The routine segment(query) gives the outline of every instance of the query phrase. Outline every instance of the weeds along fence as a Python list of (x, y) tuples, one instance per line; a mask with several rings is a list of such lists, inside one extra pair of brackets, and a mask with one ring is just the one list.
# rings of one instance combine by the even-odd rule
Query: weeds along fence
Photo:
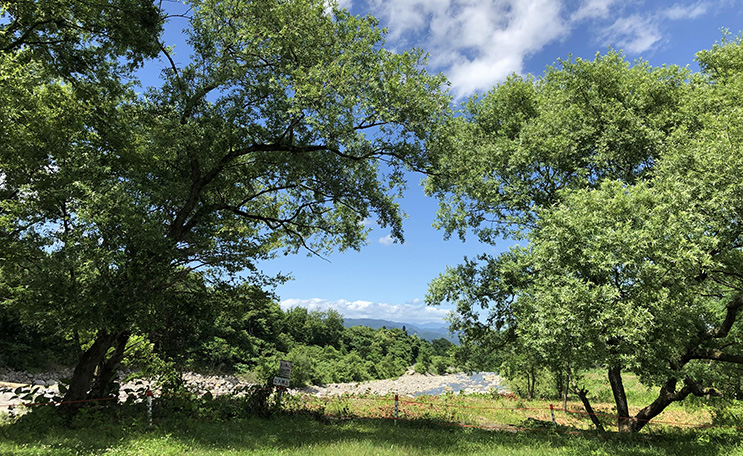
[[(213, 397), (211, 393), (170, 393), (147, 389), (124, 391), (120, 396), (78, 401), (62, 401), (55, 397), (36, 396), (33, 389), (0, 390), (7, 393), (12, 392), (22, 402), (14, 404), (0, 404), (0, 411), (12, 415), (22, 413), (37, 407), (58, 407), (69, 405), (85, 407), (115, 404), (120, 407), (133, 407), (130, 412), (142, 414), (152, 425), (177, 410), (193, 410), (199, 413), (188, 415), (202, 419), (253, 416), (267, 416), (277, 412), (301, 415), (310, 415), (321, 420), (336, 421), (359, 419), (368, 419), (423, 423), (447, 427), (472, 428), (518, 432), (555, 430), (569, 432), (593, 431), (594, 427), (587, 412), (571, 406), (564, 410), (544, 401), (528, 401), (511, 394), (474, 394), (462, 395), (449, 393), (437, 396), (400, 397), (396, 393), (383, 396), (369, 395), (314, 396), (300, 393), (289, 394), (279, 388), (246, 387), (227, 395)], [(718, 428), (736, 432), (743, 430), (743, 423), (727, 425), (713, 423), (710, 414), (678, 409), (667, 412), (649, 422), (645, 429), (651, 432), (659, 427), (694, 429)], [(612, 413), (608, 405), (607, 411), (594, 413), (608, 430), (613, 428), (620, 416)]]

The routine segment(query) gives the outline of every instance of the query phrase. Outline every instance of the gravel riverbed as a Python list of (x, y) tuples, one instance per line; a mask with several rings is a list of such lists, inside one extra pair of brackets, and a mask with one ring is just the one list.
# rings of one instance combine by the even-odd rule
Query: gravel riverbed
[[(383, 395), (396, 393), (402, 396), (436, 395), (448, 393), (472, 393), (507, 392), (502, 380), (496, 373), (488, 372), (474, 373), (470, 375), (463, 373), (457, 373), (442, 375), (419, 374), (410, 370), (397, 379), (378, 380), (356, 383), (337, 383), (320, 386), (311, 386), (289, 391), (321, 396), (328, 396), (348, 394), (372, 394)], [(53, 372), (41, 373), (32, 373), (0, 369), (0, 390), (25, 386), (39, 387), (38, 394), (45, 394), (50, 397), (58, 394), (59, 379), (71, 377), (72, 369), (60, 369)], [(193, 373), (183, 373), (187, 389), (199, 393), (209, 392), (215, 395), (227, 394), (250, 384), (233, 375), (219, 376), (204, 375)], [(122, 384), (121, 400), (127, 397), (123, 389), (143, 390), (152, 385), (151, 381), (141, 381)], [(8, 405), (17, 405), (20, 401), (11, 399), (13, 394), (9, 392), (0, 392), (0, 412), (6, 412)]]

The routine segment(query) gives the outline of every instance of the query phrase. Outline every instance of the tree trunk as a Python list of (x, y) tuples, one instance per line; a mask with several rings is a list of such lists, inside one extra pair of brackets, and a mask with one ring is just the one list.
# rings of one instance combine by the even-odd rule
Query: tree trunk
[(535, 393), (536, 376), (534, 367), (535, 366), (531, 365), (527, 372), (527, 379), (528, 399), (534, 399)]
[(575, 386), (575, 391), (578, 396), (583, 404), (585, 409), (596, 428), (601, 434), (605, 433), (605, 430), (597, 415), (595, 413), (587, 397), (587, 390), (583, 389), (578, 389), (576, 384)]
[(568, 411), (567, 410), (567, 402), (570, 384), (570, 372), (569, 367), (565, 369), (564, 388), (562, 394), (562, 407), (564, 412)]
[(115, 351), (111, 357), (107, 359), (102, 359), (98, 366), (89, 395), (92, 398), (102, 398), (109, 397), (114, 393), (110, 388), (118, 367), (124, 357), (126, 345), (130, 337), (130, 332), (121, 332), (114, 343)]
[(587, 397), (587, 390), (579, 387), (575, 376), (573, 376), (569, 364), (566, 369), (567, 378), (568, 378), (573, 389), (580, 399), (585, 409), (596, 428), (601, 434), (605, 433), (605, 429), (595, 413)]
[(608, 372), (609, 379), (614, 397), (618, 415), (618, 431), (621, 433), (627, 433), (632, 431), (632, 420), (629, 416), (629, 411), (625, 391), (622, 380), (620, 367), (611, 367)]
[[(110, 333), (102, 331), (98, 333), (92, 346), (85, 351), (78, 362), (75, 368), (66, 394), (63, 399), (64, 402), (70, 402), (83, 401), (92, 398), (90, 394), (96, 375), (97, 368), (105, 364), (106, 355), (109, 349), (114, 346), (122, 335), (121, 333)], [(67, 404), (75, 407), (79, 404)]]
[(562, 397), (563, 393), (564, 383), (564, 374), (563, 369), (559, 368), (553, 368), (554, 380), (554, 384), (556, 393), (556, 397)]
[(706, 390), (697, 382), (692, 379), (687, 377), (684, 381), (684, 385), (680, 390), (676, 391), (677, 379), (670, 378), (662, 388), (658, 398), (649, 405), (638, 412), (632, 424), (631, 432), (638, 432), (647, 425), (650, 420), (661, 413), (667, 406), (674, 402), (682, 401), (690, 394), (700, 397), (721, 396), (719, 392), (711, 388)]

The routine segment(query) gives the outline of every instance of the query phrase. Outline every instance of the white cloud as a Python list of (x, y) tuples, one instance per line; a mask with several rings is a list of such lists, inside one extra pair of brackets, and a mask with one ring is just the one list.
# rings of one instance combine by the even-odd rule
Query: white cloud
[(324, 0), (325, 10), (325, 14), (329, 15), (332, 14), (332, 8), (335, 4), (340, 10), (345, 9), (350, 10), (352, 6), (352, 0)]
[(406, 301), (406, 304), (419, 304), (423, 303), (423, 300), (419, 298), (415, 298), (409, 301)]
[(522, 71), (524, 60), (529, 54), (536, 52), (548, 43), (565, 36), (569, 29), (568, 25), (561, 15), (562, 5), (560, 0), (369, 0), (373, 14), (377, 15), (389, 29), (389, 42), (396, 41), (402, 49), (421, 43), (431, 55), (431, 66), (449, 69), (445, 71), (452, 84), (455, 96), (462, 97), (477, 92), (487, 91), (511, 73)]
[(672, 7), (663, 9), (649, 10), (640, 14), (636, 13), (628, 16), (620, 17), (598, 34), (599, 39), (605, 44), (617, 48), (621, 48), (625, 51), (632, 54), (641, 54), (652, 50), (661, 44), (668, 42), (668, 38), (664, 36), (664, 23), (673, 20), (694, 19), (708, 13), (710, 6), (709, 1), (698, 1), (692, 4), (684, 5), (676, 3)]
[(444, 323), (443, 319), (449, 314), (448, 310), (435, 307), (429, 307), (420, 303), (392, 304), (359, 300), (355, 301), (349, 301), (344, 299), (330, 300), (315, 298), (313, 299), (288, 299), (281, 301), (280, 305), (283, 310), (295, 307), (302, 307), (312, 310), (318, 310), (322, 311), (333, 309), (337, 311), (347, 318), (368, 318), (383, 319), (398, 322), (415, 324), (434, 323)]
[(602, 32), (600, 38), (605, 44), (616, 48), (620, 48), (629, 53), (638, 54), (648, 51), (656, 44), (660, 42), (662, 38), (662, 34), (659, 29), (657, 22), (652, 18), (645, 17), (638, 15), (631, 16), (618, 19), (609, 27)]
[(619, 2), (616, 0), (585, 0), (577, 10), (571, 14), (570, 19), (573, 22), (577, 22), (589, 19), (602, 19), (608, 17), (611, 7)]
[(713, 10), (710, 0), (679, 1), (669, 8), (641, 0), (449, 0), (354, 0), (354, 6), (379, 18), (383, 26), (389, 29), (387, 45), (397, 52), (417, 46), (424, 48), (430, 55), (429, 66), (434, 71), (443, 71), (451, 82), (453, 95), (458, 99), (487, 91), (513, 73), (523, 73), (526, 60), (549, 44), (566, 39), (573, 34), (586, 33), (595, 45), (621, 48), (629, 54), (645, 53), (668, 41), (664, 24), (670, 20), (694, 19)]
[(664, 12), (664, 16), (670, 19), (674, 20), (693, 19), (706, 14), (710, 5), (703, 0), (691, 5), (683, 5), (675, 4)]
[(379, 238), (378, 242), (386, 246), (388, 246), (392, 245), (395, 241), (392, 236), (391, 234), (386, 235), (386, 236)]

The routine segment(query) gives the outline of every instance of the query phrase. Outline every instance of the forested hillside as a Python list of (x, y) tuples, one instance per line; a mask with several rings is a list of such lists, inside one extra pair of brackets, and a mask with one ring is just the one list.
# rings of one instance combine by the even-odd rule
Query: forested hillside
[[(283, 311), (271, 298), (257, 294), (242, 301), (232, 301), (219, 310), (192, 320), (189, 326), (173, 321), (168, 330), (133, 336), (127, 347), (123, 361), (126, 367), (155, 375), (161, 375), (176, 371), (193, 370), (212, 373), (230, 373), (243, 374), (260, 383), (268, 382), (277, 372), (280, 359), (293, 361), (292, 386), (338, 382), (351, 382), (398, 377), (413, 365), (419, 373), (443, 373), (455, 364), (454, 355), (455, 346), (446, 339), (424, 340), (399, 328), (372, 328), (364, 326), (344, 327), (342, 316), (334, 311), (310, 311), (299, 307)], [(9, 311), (0, 313), (0, 367), (37, 370), (73, 363), (80, 349), (76, 341), (53, 335), (45, 335), (32, 327), (21, 324)]]

